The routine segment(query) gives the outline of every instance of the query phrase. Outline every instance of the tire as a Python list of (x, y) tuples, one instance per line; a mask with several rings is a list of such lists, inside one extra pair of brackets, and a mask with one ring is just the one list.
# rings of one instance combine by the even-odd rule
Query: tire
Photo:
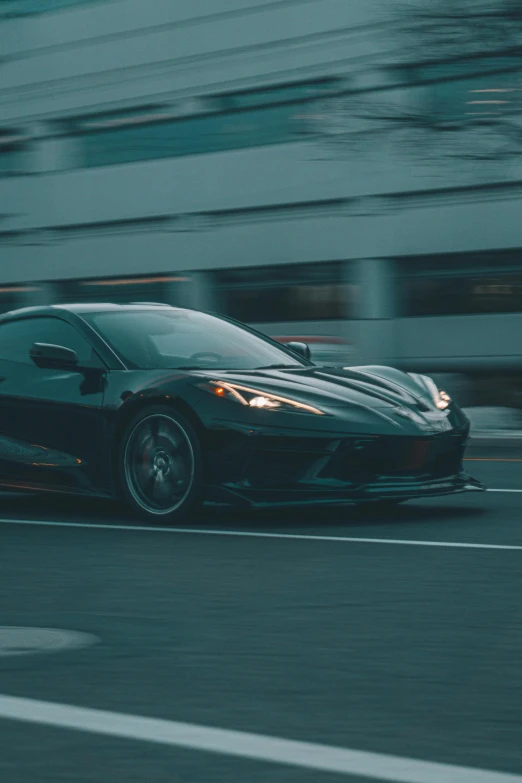
[(203, 461), (199, 440), (190, 422), (178, 412), (164, 406), (150, 406), (134, 417), (126, 427), (120, 440), (118, 452), (118, 474), (120, 493), (124, 502), (138, 515), (156, 525), (178, 523), (195, 514), (203, 503)]

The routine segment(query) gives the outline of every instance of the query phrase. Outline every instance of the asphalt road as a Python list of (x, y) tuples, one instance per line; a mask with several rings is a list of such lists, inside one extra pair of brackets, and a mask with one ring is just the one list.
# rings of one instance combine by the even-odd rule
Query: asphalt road
[[(132, 530), (133, 520), (111, 503), (5, 495), (0, 501), (0, 516), (15, 523), (0, 524), (0, 625), (62, 629), (94, 634), (99, 643), (83, 649), (44, 654), (0, 655), (0, 711), (5, 696), (105, 710), (114, 716), (141, 716), (400, 757), (522, 775), (522, 492), (490, 492), (408, 504), (387, 516), (344, 510), (250, 513), (208, 508), (192, 527), (208, 533)], [(223, 753), (113, 736), (108, 732), (66, 728), (70, 717), (66, 711), (61, 727), (0, 717), (0, 780), (9, 783), (277, 783), (379, 780), (369, 765), (367, 777), (275, 762), (269, 747), (265, 760), (240, 758), (236, 752)], [(491, 448), (478, 444), (470, 453), (469, 471), (495, 489), (522, 490), (522, 446)], [(449, 777), (411, 777), (408, 765), (394, 779), (453, 783)], [(23, 520), (64, 523), (58, 526), (23, 524)], [(445, 546), (483, 544), (484, 548)], [(490, 545), (521, 547), (494, 550)], [(263, 538), (241, 533), (269, 533)]]

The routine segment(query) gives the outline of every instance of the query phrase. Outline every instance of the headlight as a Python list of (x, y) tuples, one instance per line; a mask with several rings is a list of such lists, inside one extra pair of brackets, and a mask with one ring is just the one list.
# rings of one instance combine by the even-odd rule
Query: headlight
[(438, 409), (442, 410), (446, 409), (449, 405), (451, 401), (450, 397), (444, 390), (439, 390), (438, 395), (438, 400), (436, 401), (436, 405)]
[(433, 379), (427, 376), (415, 374), (416, 373), (409, 373), (410, 376), (418, 383), (424, 386), (430, 392), (435, 407), (439, 410), (443, 410), (447, 409), (451, 402), (451, 398), (444, 390), (439, 390)]
[(258, 409), (286, 411), (325, 415), (322, 411), (310, 405), (286, 398), (279, 395), (257, 390), (234, 383), (217, 381), (212, 381), (208, 383), (200, 384), (198, 388), (202, 388), (218, 397), (240, 404), (247, 407)]
[(429, 377), (425, 377), (425, 382), (427, 387), (431, 393), (434, 403), (437, 409), (442, 410), (447, 409), (451, 401), (451, 399), (445, 391), (439, 390), (437, 386), (433, 380)]

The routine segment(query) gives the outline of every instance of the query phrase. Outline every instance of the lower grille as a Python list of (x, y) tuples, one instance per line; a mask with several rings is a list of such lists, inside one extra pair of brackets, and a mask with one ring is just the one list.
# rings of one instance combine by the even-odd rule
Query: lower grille
[(346, 481), (359, 481), (364, 482), (380, 476), (415, 478), (426, 474), (436, 478), (454, 475), (459, 472), (467, 436), (451, 434), (429, 438), (382, 437), (365, 440), (345, 440), (321, 473), (321, 478), (334, 478)]
[(251, 439), (240, 437), (219, 452), (219, 458), (211, 461), (212, 483), (255, 489), (285, 489), (311, 487), (318, 489), (354, 489), (358, 486), (388, 479), (395, 482), (445, 479), (459, 474), (468, 432), (462, 432), (419, 437), (381, 436), (359, 436), (340, 439), (305, 439), (280, 437)]

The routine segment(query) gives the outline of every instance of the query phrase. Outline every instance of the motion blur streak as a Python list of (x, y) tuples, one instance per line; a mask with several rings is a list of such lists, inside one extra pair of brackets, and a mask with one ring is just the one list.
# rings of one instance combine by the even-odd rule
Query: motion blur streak
[[(0, 783), (329, 783), (372, 779), (409, 783), (522, 783), (522, 0), (0, 0), (0, 624)], [(95, 637), (99, 644), (54, 653), (38, 651), (38, 634), (54, 630)], [(239, 322), (247, 325), (249, 348), (230, 331)]]
[[(316, 541), (338, 543), (395, 545), (400, 546), (413, 546), (467, 549), (492, 550), (522, 551), (522, 546), (487, 543), (469, 543), (414, 540), (402, 540), (371, 538), (312, 535), (245, 531), (162, 527), (131, 525), (109, 525), (101, 523), (93, 523), (25, 520), (18, 520), (0, 519), (0, 524), (27, 525), (50, 527), (60, 527), (132, 531), (137, 532), (157, 532), (165, 534), (201, 535), (210, 536), (227, 536), (249, 538), (257, 538), (308, 541)], [(495, 490), (502, 492), (510, 490)]]
[(28, 699), (0, 696), (0, 717), (9, 719), (142, 741), (169, 745), (267, 762), (348, 775), (358, 775), (367, 778), (398, 783), (490, 783), (522, 783), (522, 775), (459, 767), (379, 754), (288, 740), (249, 733), (83, 708)]

